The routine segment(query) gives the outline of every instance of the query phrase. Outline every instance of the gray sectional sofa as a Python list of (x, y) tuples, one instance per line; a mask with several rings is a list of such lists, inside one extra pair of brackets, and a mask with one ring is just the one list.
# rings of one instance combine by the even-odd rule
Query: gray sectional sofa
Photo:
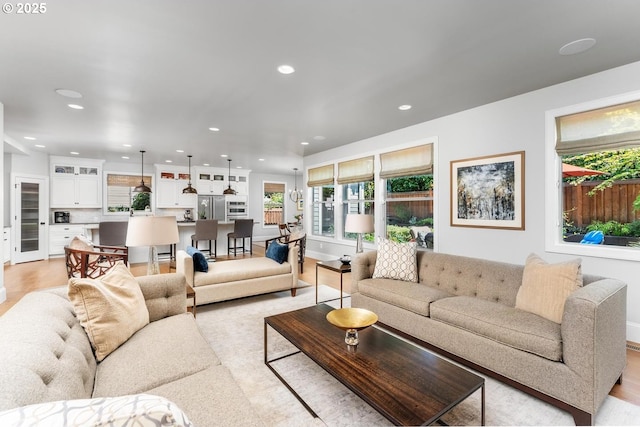
[(185, 275), (187, 283), (196, 291), (196, 305), (200, 305), (285, 290), (291, 290), (291, 296), (295, 296), (298, 284), (298, 246), (293, 246), (289, 248), (287, 260), (281, 264), (267, 257), (257, 257), (227, 260), (218, 262), (208, 262), (208, 272), (195, 271), (193, 258), (182, 250), (177, 251), (176, 260), (176, 272)]
[(566, 300), (560, 324), (515, 307), (517, 294), (522, 282), (524, 266), (425, 251), (417, 252), (418, 284), (392, 279), (372, 278), (378, 252), (372, 251), (360, 255), (352, 261), (352, 306), (370, 309), (378, 315), (380, 324), (439, 353), (516, 387), (571, 413), (577, 425), (592, 424), (596, 412), (615, 383), (620, 380), (626, 361), (626, 285), (618, 280), (583, 275), (584, 285), (573, 292)]
[(141, 329), (102, 361), (96, 362), (88, 337), (75, 314), (72, 303), (68, 300), (66, 287), (26, 294), (19, 302), (0, 318), (0, 333), (3, 349), (0, 353), (0, 412), (46, 402), (65, 400), (64, 410), (69, 410), (82, 399), (144, 394), (159, 396), (175, 403), (195, 426), (263, 425), (228, 369), (223, 365), (199, 330), (192, 315), (186, 312), (185, 280), (182, 275), (173, 273), (136, 278), (141, 288), (149, 314), (150, 323)]

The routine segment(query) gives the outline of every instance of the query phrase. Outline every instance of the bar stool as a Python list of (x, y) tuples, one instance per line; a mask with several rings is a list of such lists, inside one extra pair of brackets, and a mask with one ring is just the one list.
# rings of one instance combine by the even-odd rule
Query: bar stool
[[(197, 220), (195, 224), (195, 233), (191, 237), (191, 245), (198, 249), (198, 241), (206, 240), (210, 243), (208, 249), (210, 257), (215, 259), (217, 255), (217, 246), (218, 224), (218, 219), (205, 219), (203, 220)], [(211, 245), (213, 240), (213, 246)]]
[[(237, 254), (237, 249), (241, 247), (244, 254), (245, 250), (245, 238), (249, 238), (249, 242), (250, 254), (252, 254), (252, 239), (253, 227), (254, 219), (236, 219), (234, 223), (234, 231), (227, 234), (227, 238), (228, 254), (230, 255), (232, 250), (235, 257)], [(242, 246), (237, 246), (237, 239), (242, 239)], [(233, 246), (231, 246), (231, 239), (235, 240)]]

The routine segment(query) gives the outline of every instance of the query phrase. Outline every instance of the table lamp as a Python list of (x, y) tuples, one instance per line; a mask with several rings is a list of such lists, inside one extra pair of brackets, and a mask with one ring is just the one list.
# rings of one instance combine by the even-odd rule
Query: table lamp
[(179, 242), (179, 237), (176, 216), (135, 216), (129, 218), (127, 233), (126, 246), (130, 247), (149, 246), (149, 254), (147, 275), (160, 274), (157, 245), (171, 245)]
[(357, 233), (356, 248), (356, 253), (363, 253), (363, 233), (369, 233), (374, 231), (374, 222), (373, 215), (363, 214), (347, 214), (345, 224), (345, 232)]

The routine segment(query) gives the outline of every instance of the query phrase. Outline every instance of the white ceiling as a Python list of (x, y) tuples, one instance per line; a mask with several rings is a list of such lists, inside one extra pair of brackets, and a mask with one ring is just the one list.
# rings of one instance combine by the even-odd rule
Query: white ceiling
[[(303, 156), (519, 94), (640, 60), (640, 0), (329, 0), (58, 0), (47, 2), (46, 13), (39, 15), (0, 14), (0, 102), (4, 104), (5, 140), (29, 150), (68, 156), (72, 150), (86, 157), (139, 164), (139, 150), (146, 150), (145, 163), (171, 161), (186, 166), (188, 153), (193, 155), (193, 166), (205, 163), (227, 167), (221, 153), (233, 159), (232, 165), (267, 173), (290, 173), (293, 167), (301, 167)], [(560, 46), (588, 36), (598, 41), (590, 51), (571, 56), (558, 55)], [(84, 98), (73, 101), (54, 93), (59, 88), (78, 90)], [(281, 75), (275, 67), (288, 63), (298, 70), (292, 75)], [(74, 101), (86, 107), (79, 112), (65, 106)], [(412, 104), (412, 110), (398, 111), (400, 104)], [(221, 129), (215, 133), (207, 129), (213, 126)]]

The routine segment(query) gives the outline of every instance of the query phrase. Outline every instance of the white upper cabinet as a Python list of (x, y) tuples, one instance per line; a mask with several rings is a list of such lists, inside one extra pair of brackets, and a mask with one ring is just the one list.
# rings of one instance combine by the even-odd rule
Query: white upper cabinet
[(50, 173), (51, 177), (50, 194), (50, 208), (100, 208), (102, 205), (102, 174), (103, 160), (61, 157), (55, 156), (50, 156)]
[(187, 167), (160, 165), (155, 165), (156, 173), (156, 178), (154, 191), (156, 199), (156, 207), (161, 208), (195, 208), (197, 201), (197, 195), (193, 194), (185, 194), (181, 191), (189, 184), (189, 172)]
[(195, 180), (195, 185), (199, 195), (221, 195), (230, 185), (232, 189), (236, 191), (238, 195), (248, 195), (248, 183), (250, 170), (231, 170), (230, 178), (228, 169), (211, 167), (197, 167), (194, 174)]

